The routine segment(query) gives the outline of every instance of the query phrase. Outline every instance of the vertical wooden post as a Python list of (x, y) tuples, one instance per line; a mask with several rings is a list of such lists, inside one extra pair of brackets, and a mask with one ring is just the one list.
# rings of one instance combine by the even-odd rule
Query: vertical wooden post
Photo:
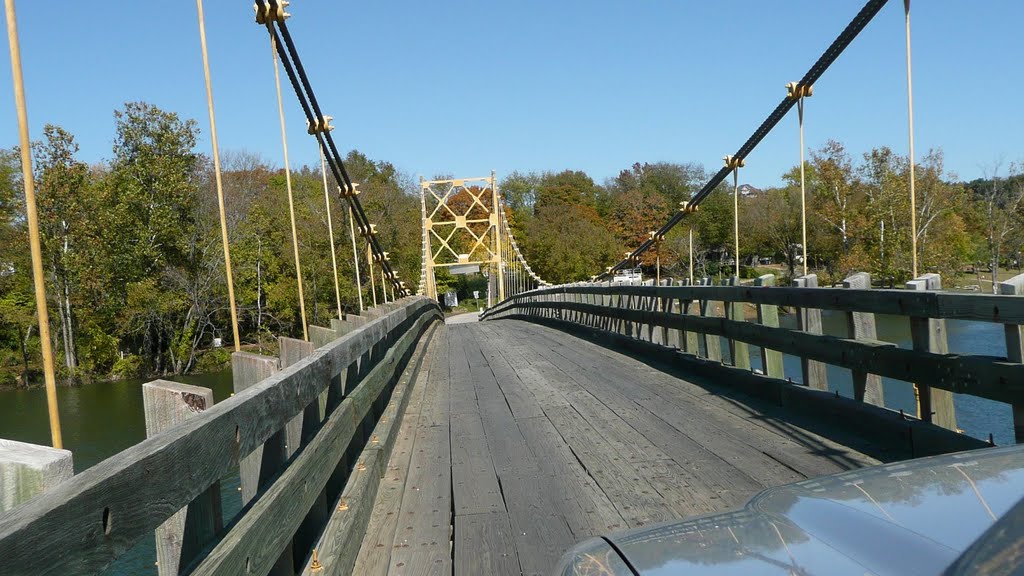
[[(821, 362), (801, 357), (802, 380), (804, 385), (814, 389), (828, 391), (827, 377), (827, 366)], [(821, 310), (817, 309), (805, 308), (797, 308), (798, 329), (811, 334), (822, 335), (822, 328)], [(814, 273), (792, 279), (792, 287), (818, 288), (818, 278)]]
[[(155, 530), (158, 573), (162, 576), (177, 576), (183, 567), (187, 567), (205, 546), (210, 543), (223, 526), (220, 483), (216, 482), (186, 507), (178, 511)], [(210, 408), (214, 403), (212, 389), (162, 380), (156, 380), (143, 385), (143, 396), (147, 437), (151, 437), (184, 423), (188, 419)]]
[(9, 440), (0, 439), (0, 513), (10, 510), (34, 497), (47, 491), (73, 476), (73, 459), (71, 451)]
[[(1008, 361), (1018, 363), (1024, 363), (1024, 332), (1021, 325), (1008, 324), (1004, 326)], [(1024, 402), (1019, 401), (1012, 404), (1012, 410), (1016, 444), (1024, 443)], [(1003, 295), (1014, 295), (1019, 296), (1024, 295), (1024, 273), (999, 284), (999, 293)]]
[[(751, 369), (748, 344), (734, 339), (729, 339), (729, 345), (733, 366), (747, 370)], [(733, 301), (725, 304), (726, 319), (736, 321), (745, 321), (745, 303), (740, 301)], [(736, 286), (740, 286), (740, 282), (738, 276), (733, 276), (723, 283), (723, 285)]]
[[(770, 377), (779, 378), (784, 378), (783, 358), (781, 352), (761, 347), (761, 356), (764, 373)], [(758, 304), (757, 309), (757, 320), (759, 324), (772, 327), (779, 327), (778, 307), (774, 305)], [(764, 287), (770, 287), (775, 286), (776, 279), (773, 274), (759, 276), (755, 281), (755, 286)]]
[[(699, 334), (698, 341), (703, 357), (709, 360), (718, 362), (722, 362), (721, 351), (721, 341), (720, 337), (716, 335), (710, 335), (703, 332)], [(700, 315), (704, 317), (718, 317), (715, 307), (714, 302), (705, 299), (699, 301), (699, 305)], [(706, 277), (701, 280), (701, 286), (711, 286), (712, 282), (711, 278)]]
[[(327, 389), (301, 413), (291, 420), (286, 427), (287, 435), (287, 452), (289, 459), (302, 446), (314, 437), (326, 415), (327, 397), (331, 389)], [(325, 490), (320, 494), (301, 524), (293, 540), (294, 553), (301, 557), (293, 560), (302, 561), (316, 541), (317, 536), (324, 525), (329, 515), (328, 497)], [(292, 366), (312, 354), (315, 350), (313, 343), (291, 338), (279, 338), (281, 369)]]
[[(914, 383), (918, 397), (918, 415), (921, 419), (954, 431), (958, 429), (956, 423), (952, 392), (934, 388), (922, 383)], [(941, 354), (949, 353), (945, 320), (919, 317), (910, 317), (911, 334), (914, 349)], [(932, 291), (941, 290), (941, 275), (929, 273), (921, 276), (906, 283), (906, 289), (911, 290)]]
[[(276, 476), (288, 458), (287, 437), (287, 430), (280, 430), (272, 436), (261, 446), (248, 455), (240, 455), (240, 474), (242, 501), (243, 507), (255, 497), (260, 488)], [(232, 368), (233, 388), (236, 393), (242, 392), (279, 371), (279, 362), (277, 358), (243, 352), (235, 352), (232, 356)], [(290, 541), (269, 574), (276, 576), (289, 576), (294, 574), (292, 558), (293, 550)]]
[[(855, 399), (880, 406), (884, 406), (884, 399), (881, 378), (877, 375), (858, 370), (852, 370), (854, 394)], [(875, 317), (873, 313), (851, 312), (846, 312), (846, 320), (848, 337), (855, 339), (864, 339), (877, 340)], [(857, 289), (866, 290), (871, 288), (871, 278), (869, 273), (858, 272), (843, 280), (843, 289)]]

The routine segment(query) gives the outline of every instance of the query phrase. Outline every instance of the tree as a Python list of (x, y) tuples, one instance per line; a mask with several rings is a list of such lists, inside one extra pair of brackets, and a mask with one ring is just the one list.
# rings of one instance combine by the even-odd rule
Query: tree
[(75, 318), (71, 295), (75, 289), (78, 268), (75, 256), (82, 219), (88, 216), (83, 200), (89, 181), (89, 168), (74, 158), (79, 148), (73, 136), (63, 128), (48, 124), (44, 128), (44, 142), (34, 145), (38, 208), (42, 250), (53, 287), (51, 293), (56, 296), (63, 357), (70, 377), (74, 378), (78, 364), (75, 340)]

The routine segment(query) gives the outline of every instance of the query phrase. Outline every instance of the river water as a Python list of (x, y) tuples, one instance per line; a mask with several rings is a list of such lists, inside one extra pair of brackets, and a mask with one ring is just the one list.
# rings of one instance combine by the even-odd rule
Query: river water
[[(58, 389), (58, 397), (65, 446), (73, 452), (75, 469), (79, 472), (145, 439), (144, 415), (141, 388), (143, 380), (127, 380)], [(37, 388), (29, 390), (0, 391), (0, 437), (44, 445), (50, 442), (44, 389)], [(1008, 404), (957, 394), (954, 399), (958, 424), (966, 433), (981, 439), (992, 437), (998, 445), (1013, 444), (1012, 413)], [(1006, 356), (1003, 325), (976, 322), (947, 321), (947, 329), (950, 353)], [(118, 576), (155, 574), (153, 539), (144, 539), (105, 573)], [(877, 315), (878, 339), (895, 343), (904, 348), (911, 348), (909, 324), (905, 317)], [(916, 410), (912, 387), (908, 383), (883, 379), (886, 406), (913, 414)], [(203, 375), (175, 377), (178, 381), (211, 388), (217, 403), (229, 396), (232, 387), (230, 371)], [(223, 504), (226, 517), (231, 518), (241, 507), (238, 476), (236, 469), (222, 480)], [(844, 396), (852, 396), (852, 382), (849, 371), (830, 366), (828, 370), (829, 387)], [(839, 313), (823, 312), (823, 324), (826, 334), (845, 335), (844, 316)], [(795, 381), (800, 381), (800, 359), (786, 355), (784, 359), (785, 375)], [(760, 369), (760, 355), (755, 347), (751, 347), (752, 366)], [(795, 316), (782, 315), (782, 326), (795, 328)]]

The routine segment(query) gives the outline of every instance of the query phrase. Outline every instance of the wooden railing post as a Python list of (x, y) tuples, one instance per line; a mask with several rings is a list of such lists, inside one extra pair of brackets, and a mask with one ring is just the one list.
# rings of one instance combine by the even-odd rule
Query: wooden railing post
[[(881, 378), (875, 374), (870, 374), (862, 370), (851, 370), (855, 399), (880, 406), (884, 406), (884, 399)], [(873, 313), (853, 312), (846, 312), (846, 321), (849, 338), (877, 340), (875, 318)], [(843, 288), (867, 290), (871, 288), (871, 278), (869, 273), (859, 272), (850, 276), (843, 281)]]
[[(220, 483), (216, 482), (186, 507), (178, 511), (155, 530), (158, 573), (162, 576), (176, 576), (212, 541), (223, 526)], [(142, 385), (147, 439), (183, 423), (188, 419), (210, 408), (214, 403), (212, 389), (161, 380), (157, 380)]]
[[(952, 430), (957, 430), (953, 394), (948, 391), (933, 388), (925, 383), (914, 383), (918, 397), (919, 419)], [(914, 349), (941, 354), (949, 354), (945, 320), (911, 316), (909, 319)], [(907, 282), (905, 286), (907, 290), (924, 291), (937, 291), (942, 290), (940, 274), (925, 274), (915, 279)]]
[[(287, 438), (286, 428), (275, 433), (261, 446), (248, 455), (240, 455), (239, 471), (243, 507), (256, 496), (260, 488), (275, 477), (288, 459)], [(277, 358), (244, 352), (234, 352), (232, 356), (232, 375), (234, 392), (239, 393), (255, 385), (279, 371), (279, 362)], [(290, 541), (269, 574), (276, 576), (289, 576), (294, 573), (292, 558), (292, 546)]]
[[(751, 369), (748, 343), (733, 339), (729, 339), (729, 344), (733, 367), (749, 370)], [(725, 304), (725, 311), (727, 319), (740, 322), (745, 321), (745, 303), (741, 301), (733, 301)], [(737, 286), (741, 286), (740, 281), (735, 275), (726, 280), (722, 285)]]
[(73, 476), (73, 454), (67, 450), (9, 440), (0, 439), (0, 512), (12, 509), (30, 499), (49, 490)]
[[(1021, 325), (1007, 324), (1004, 327), (1008, 361), (1016, 363), (1024, 363), (1024, 333)], [(1012, 410), (1016, 444), (1024, 443), (1024, 401), (1012, 402)], [(1024, 273), (999, 284), (999, 293), (1003, 295), (1014, 295), (1019, 296), (1024, 295)]]
[[(718, 335), (712, 335), (702, 332), (698, 338), (698, 345), (702, 356), (707, 359), (713, 361), (721, 362), (721, 341)], [(714, 302), (707, 300), (700, 300), (699, 305), (700, 315), (704, 317), (717, 317)], [(701, 286), (708, 286), (712, 285), (712, 280), (707, 277), (701, 279)]]
[[(827, 366), (823, 363), (804, 357), (800, 357), (803, 385), (816, 390), (828, 390), (827, 375)], [(797, 308), (798, 329), (809, 334), (822, 335), (821, 310), (810, 308)], [(810, 274), (792, 279), (792, 286), (804, 288), (818, 288), (818, 277), (814, 274)]]
[[(783, 379), (784, 375), (783, 357), (780, 352), (761, 347), (761, 356), (764, 373), (768, 376)], [(760, 325), (779, 328), (778, 306), (770, 304), (759, 304), (757, 308), (757, 320)], [(762, 287), (775, 287), (776, 277), (770, 273), (759, 277), (755, 281), (755, 286)]]

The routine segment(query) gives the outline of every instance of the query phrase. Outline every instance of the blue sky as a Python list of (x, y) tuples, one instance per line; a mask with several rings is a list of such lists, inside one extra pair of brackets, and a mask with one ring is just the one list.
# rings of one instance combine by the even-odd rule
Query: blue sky
[[(637, 161), (695, 161), (717, 169), (723, 155), (733, 153), (784, 95), (784, 84), (800, 77), (863, 4), (858, 0), (726, 0), (682, 2), (573, 0), (504, 2), (294, 0), (289, 25), (324, 111), (335, 117), (337, 143), (389, 161), (413, 176), (446, 173), (467, 177), (513, 171), (581, 169), (601, 181)], [(77, 135), (84, 161), (95, 162), (111, 157), (114, 109), (131, 100), (144, 100), (198, 120), (203, 133), (201, 151), (210, 151), (195, 6), (193, 2), (113, 1), (103, 3), (19, 1), (18, 12), (32, 135), (39, 138), (44, 122), (58, 123)], [(950, 170), (969, 180), (997, 161), (1024, 161), (1024, 69), (1020, 22), (1024, 21), (1024, 1), (917, 0), (913, 5), (914, 81), (918, 152), (942, 146)], [(807, 146), (815, 149), (831, 138), (843, 141), (855, 155), (884, 144), (904, 154), (907, 148), (902, 1), (892, 0), (817, 85), (807, 105)], [(221, 150), (249, 149), (280, 165), (281, 153), (269, 42), (265, 30), (253, 23), (251, 3), (241, 0), (206, 0), (206, 16)], [(777, 184), (782, 173), (799, 161), (795, 109), (749, 158), (741, 180), (760, 186)], [(285, 84), (292, 163), (314, 163), (318, 155), (291, 89)], [(17, 133), (8, 57), (0, 69), (0, 147), (15, 145)]]

